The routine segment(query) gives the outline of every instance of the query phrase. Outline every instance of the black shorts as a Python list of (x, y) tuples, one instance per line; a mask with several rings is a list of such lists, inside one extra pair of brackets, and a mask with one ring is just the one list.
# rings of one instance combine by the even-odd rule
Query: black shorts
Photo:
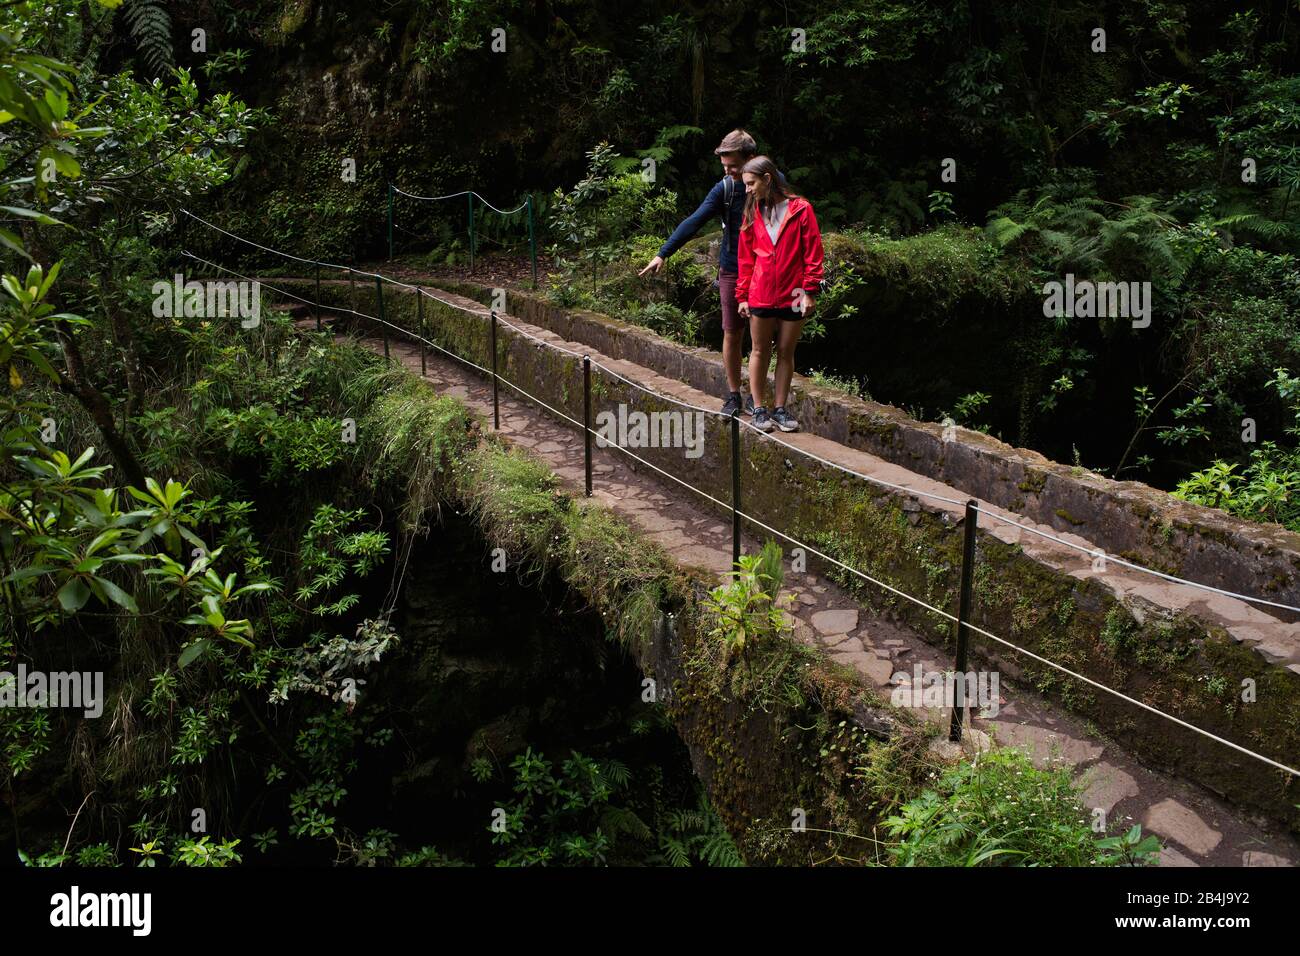
[(803, 314), (788, 308), (766, 307), (751, 307), (750, 312), (752, 316), (767, 319), (779, 319), (787, 321), (801, 321), (805, 318)]

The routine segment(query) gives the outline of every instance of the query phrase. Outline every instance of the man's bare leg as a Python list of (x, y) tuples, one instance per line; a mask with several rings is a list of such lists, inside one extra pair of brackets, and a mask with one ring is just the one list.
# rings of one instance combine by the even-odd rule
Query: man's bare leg
[(741, 392), (741, 369), (743, 349), (744, 328), (732, 330), (724, 330), (723, 337), (722, 352), (726, 377), (729, 392)]

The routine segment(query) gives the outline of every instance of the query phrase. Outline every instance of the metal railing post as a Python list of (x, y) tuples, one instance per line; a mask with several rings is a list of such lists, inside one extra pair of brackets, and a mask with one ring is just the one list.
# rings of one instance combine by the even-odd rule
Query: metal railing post
[[(949, 736), (951, 742), (961, 741), (966, 682), (964, 677), (967, 666), (977, 526), (978, 516), (976, 499), (971, 499), (966, 503), (964, 523), (964, 537), (956, 641), (954, 695)], [(959, 701), (956, 691), (958, 687), (962, 688)]]
[(497, 351), (497, 314), (495, 309), (490, 311), (491, 321), (490, 325), (491, 329), (491, 360), (492, 378), (494, 429), (499, 431), (499, 385)]
[(315, 307), (316, 329), (318, 332), (322, 330), (320, 279), (320, 265), (318, 261), (314, 266), (315, 272)]
[(427, 373), (426, 356), (426, 340), (427, 336), (424, 315), (424, 294), (422, 290), (417, 290), (417, 301), (418, 323), (420, 342), (421, 373), (423, 377)]
[(388, 327), (385, 317), (382, 289), (382, 279), (378, 276), (375, 277), (377, 292), (378, 319), (382, 330), (385, 360), (390, 359)]
[(591, 424), (592, 416), (591, 365), (589, 356), (583, 355), (584, 430), (585, 486), (586, 497), (591, 497), (593, 485), (592, 472), (592, 435)]
[(394, 256), (394, 192), (392, 184), (389, 182), (387, 193), (388, 202), (387, 205), (387, 216), (389, 260), (391, 262)]
[(733, 533), (732, 550), (732, 568), (738, 565), (741, 549), (741, 531), (739, 507), (740, 497), (740, 431), (739, 410), (731, 416), (731, 455), (732, 477), (732, 529)]
[(535, 238), (534, 214), (532, 194), (530, 193), (527, 197), (528, 230), (533, 288), (537, 289), (537, 260)]
[(467, 195), (469, 218), (469, 268), (472, 273), (474, 268), (475, 252), (474, 209), (474, 195), (472, 191)]

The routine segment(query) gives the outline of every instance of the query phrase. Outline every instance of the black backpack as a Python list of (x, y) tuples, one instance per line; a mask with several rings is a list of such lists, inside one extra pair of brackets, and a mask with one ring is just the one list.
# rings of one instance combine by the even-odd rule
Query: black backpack
[(724, 180), (724, 233), (728, 242), (738, 242), (738, 237), (732, 237), (730, 227), (730, 211), (736, 191), (735, 184), (735, 180), (729, 175), (725, 175)]

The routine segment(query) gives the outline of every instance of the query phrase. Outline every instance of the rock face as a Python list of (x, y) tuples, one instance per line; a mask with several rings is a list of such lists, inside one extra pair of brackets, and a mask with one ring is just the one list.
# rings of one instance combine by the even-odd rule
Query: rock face
[[(234, 35), (217, 30), (200, 5), (173, 4), (176, 36), (188, 36), (191, 27), (203, 27), (220, 50), (238, 46), (252, 51), (247, 68), (227, 78), (236, 94), (251, 106), (267, 109), (274, 119), (254, 137), (239, 196), (224, 213), (229, 222), (247, 224), (268, 241), (282, 233), (302, 253), (349, 262), (386, 251), (385, 221), (389, 181), (417, 195), (440, 195), (473, 188), (502, 209), (527, 190), (543, 195), (572, 178), (575, 161), (610, 132), (585, 98), (557, 96), (556, 83), (564, 83), (568, 55), (556, 59), (547, 48), (550, 33), (559, 31), (558, 43), (582, 43), (562, 21), (525, 5), (510, 12), (509, 55), (492, 55), (475, 29), (444, 55), (449, 17), (435, 5), (402, 1), (380, 10), (361, 10), (330, 0), (287, 0)], [(399, 197), (395, 208), (399, 251), (418, 235), (423, 251), (466, 230), (468, 211), (465, 200), (431, 204)], [(355, 177), (342, 176), (342, 161), (355, 160)]]
[[(914, 722), (870, 701), (858, 679), (833, 673), (823, 662), (788, 668), (781, 685), (765, 691), (719, 691), (718, 683), (742, 668), (719, 669), (716, 660), (701, 667), (700, 646), (708, 642), (697, 630), (701, 601), (714, 577), (683, 563), (664, 565), (669, 579), (660, 591), (647, 634), (612, 645), (620, 627), (610, 606), (567, 584), (573, 571), (551, 574), (541, 596), (532, 602), (509, 597), (520, 587), (512, 574), (475, 574), (470, 567), (485, 564), (484, 539), (493, 540), (493, 528), (461, 518), (431, 549), (436, 552), (423, 568), (415, 561), (409, 569), (403, 657), (387, 662), (382, 693), (411, 714), (410, 737), (432, 741), (395, 780), (399, 794), (441, 791), (464, 784), (469, 763), (480, 756), (501, 764), (525, 745), (599, 737), (618, 725), (618, 717), (643, 699), (647, 677), (676, 729), (679, 748), (748, 862), (807, 864), (827, 850), (861, 853), (843, 833), (865, 832), (875, 820), (872, 801), (860, 799), (850, 761), (867, 739), (890, 739)], [(657, 565), (655, 539), (637, 535), (601, 560), (602, 575), (644, 577)], [(792, 812), (800, 808), (826, 834), (799, 841), (771, 840), (767, 822), (788, 833)], [(517, 567), (538, 559), (542, 554), (533, 546), (510, 550)], [(456, 596), (448, 597), (446, 581), (454, 579)], [(562, 613), (538, 614), (537, 603)], [(752, 667), (766, 673), (761, 657)]]

